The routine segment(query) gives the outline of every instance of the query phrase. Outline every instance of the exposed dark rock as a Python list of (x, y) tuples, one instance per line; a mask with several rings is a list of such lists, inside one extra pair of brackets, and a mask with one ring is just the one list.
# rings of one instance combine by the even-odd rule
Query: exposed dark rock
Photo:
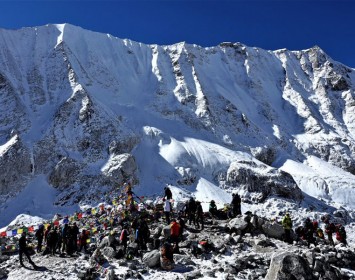
[(288, 280), (295, 279), (293, 280), (299, 279), (310, 280), (314, 279), (313, 276), (312, 271), (308, 264), (306, 260), (300, 256), (291, 253), (275, 254), (271, 261), (270, 267), (266, 276), (264, 280)]
[(142, 260), (144, 264), (151, 268), (155, 267), (160, 266), (160, 254), (159, 250), (154, 250), (150, 252), (148, 252), (145, 254), (143, 256)]
[(242, 162), (233, 162), (230, 166), (227, 172), (227, 183), (232, 186), (241, 188), (247, 191), (255, 202), (260, 202), (265, 200), (270, 194), (278, 195), (285, 198), (289, 198), (299, 200), (303, 198), (302, 192), (298, 187), (291, 175), (275, 169), (256, 161), (246, 161)]

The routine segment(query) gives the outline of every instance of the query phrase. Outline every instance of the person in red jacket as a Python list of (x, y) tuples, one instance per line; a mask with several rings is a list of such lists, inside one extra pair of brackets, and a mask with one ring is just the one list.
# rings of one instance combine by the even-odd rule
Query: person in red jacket
[(170, 234), (171, 240), (173, 243), (178, 244), (180, 235), (180, 224), (174, 219), (173, 219), (170, 225)]
[(82, 231), (80, 235), (79, 236), (79, 242), (80, 244), (78, 252), (81, 252), (84, 247), (85, 254), (86, 253), (88, 252), (88, 248), (87, 241), (89, 238), (89, 231), (88, 231), (84, 229), (82, 229)]

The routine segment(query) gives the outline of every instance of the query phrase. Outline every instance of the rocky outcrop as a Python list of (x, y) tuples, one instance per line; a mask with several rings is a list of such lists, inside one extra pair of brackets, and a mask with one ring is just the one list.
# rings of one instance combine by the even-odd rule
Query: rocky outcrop
[(280, 239), (282, 238), (284, 234), (284, 230), (281, 224), (267, 221), (266, 222), (262, 224), (261, 228), (265, 235), (269, 237)]
[(73, 184), (78, 181), (80, 172), (82, 168), (80, 163), (70, 158), (65, 157), (59, 161), (52, 172), (51, 173), (49, 177), (49, 182), (55, 187), (61, 189), (67, 188)]
[(280, 280), (299, 279), (310, 280), (315, 279), (312, 274), (312, 271), (307, 261), (303, 257), (290, 253), (285, 252), (281, 254), (276, 254), (272, 257), (270, 267), (266, 276), (264, 280)]
[(276, 150), (270, 147), (258, 147), (256, 148), (251, 149), (251, 154), (258, 160), (262, 162), (267, 165), (271, 166), (276, 156)]
[(114, 155), (110, 156), (110, 157), (107, 163), (102, 169), (102, 174), (105, 176), (114, 183), (115, 182), (121, 182), (127, 178), (132, 179), (136, 179), (132, 181), (135, 181), (137, 180), (134, 175), (135, 175), (137, 168), (137, 166), (133, 156), (130, 154), (125, 153), (127, 154)]
[(29, 149), (24, 145), (18, 135), (14, 135), (12, 138), (7, 141), (4, 145), (0, 146), (0, 195), (15, 192), (21, 190), (21, 188), (25, 186), (32, 174), (34, 166), (31, 158), (31, 154)]
[(244, 191), (252, 200), (257, 202), (264, 201), (268, 196), (273, 195), (297, 200), (301, 200), (303, 196), (301, 190), (300, 190), (290, 174), (277, 170), (257, 161), (244, 161), (242, 162), (233, 162), (230, 166), (227, 172), (227, 184)]

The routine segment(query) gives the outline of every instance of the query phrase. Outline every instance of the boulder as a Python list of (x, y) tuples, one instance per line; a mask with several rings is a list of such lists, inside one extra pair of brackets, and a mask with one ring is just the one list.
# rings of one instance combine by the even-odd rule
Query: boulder
[(248, 224), (244, 219), (243, 217), (237, 217), (229, 221), (228, 226), (228, 228), (232, 231), (236, 232), (240, 234), (248, 225)]
[(269, 269), (265, 278), (265, 280), (281, 280), (300, 279), (309, 280), (313, 279), (312, 271), (307, 261), (302, 257), (298, 255), (291, 253), (285, 252), (280, 254), (276, 252), (272, 257)]
[(0, 268), (0, 279), (7, 279), (8, 271), (3, 268)]
[(95, 250), (90, 259), (90, 264), (95, 266), (95, 265), (99, 264), (101, 265), (106, 262), (106, 259), (99, 248)]
[(178, 254), (174, 254), (174, 262), (178, 264), (181, 264), (187, 266), (192, 265), (196, 265), (196, 263), (192, 260), (190, 256)]
[(160, 265), (160, 254), (159, 250), (154, 250), (150, 252), (144, 254), (142, 260), (144, 264), (151, 268), (156, 267)]
[(162, 226), (158, 226), (154, 229), (153, 233), (153, 237), (155, 238), (159, 238), (161, 235), (163, 229)]
[(266, 236), (279, 239), (283, 238), (284, 232), (283, 226), (277, 223), (265, 222), (261, 227)]
[(1, 251), (0, 253), (0, 263), (4, 262), (9, 260), (11, 258), (7, 255), (1, 255)]
[(278, 247), (269, 239), (255, 239), (255, 245), (262, 247)]
[(109, 259), (115, 258), (116, 254), (116, 253), (112, 247), (106, 247), (101, 250), (101, 251), (104, 256)]

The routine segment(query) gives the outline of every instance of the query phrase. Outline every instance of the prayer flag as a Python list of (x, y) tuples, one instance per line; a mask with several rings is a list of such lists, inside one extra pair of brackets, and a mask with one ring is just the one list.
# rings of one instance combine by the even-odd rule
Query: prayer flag
[(12, 235), (10, 236), (14, 236), (17, 235), (17, 230), (15, 229), (13, 230), (12, 231)]
[(0, 235), (2, 237), (6, 237), (7, 235), (5, 231), (3, 232), (1, 232)]
[(22, 234), (23, 233), (23, 229), (21, 228), (19, 229), (17, 229), (17, 234)]

